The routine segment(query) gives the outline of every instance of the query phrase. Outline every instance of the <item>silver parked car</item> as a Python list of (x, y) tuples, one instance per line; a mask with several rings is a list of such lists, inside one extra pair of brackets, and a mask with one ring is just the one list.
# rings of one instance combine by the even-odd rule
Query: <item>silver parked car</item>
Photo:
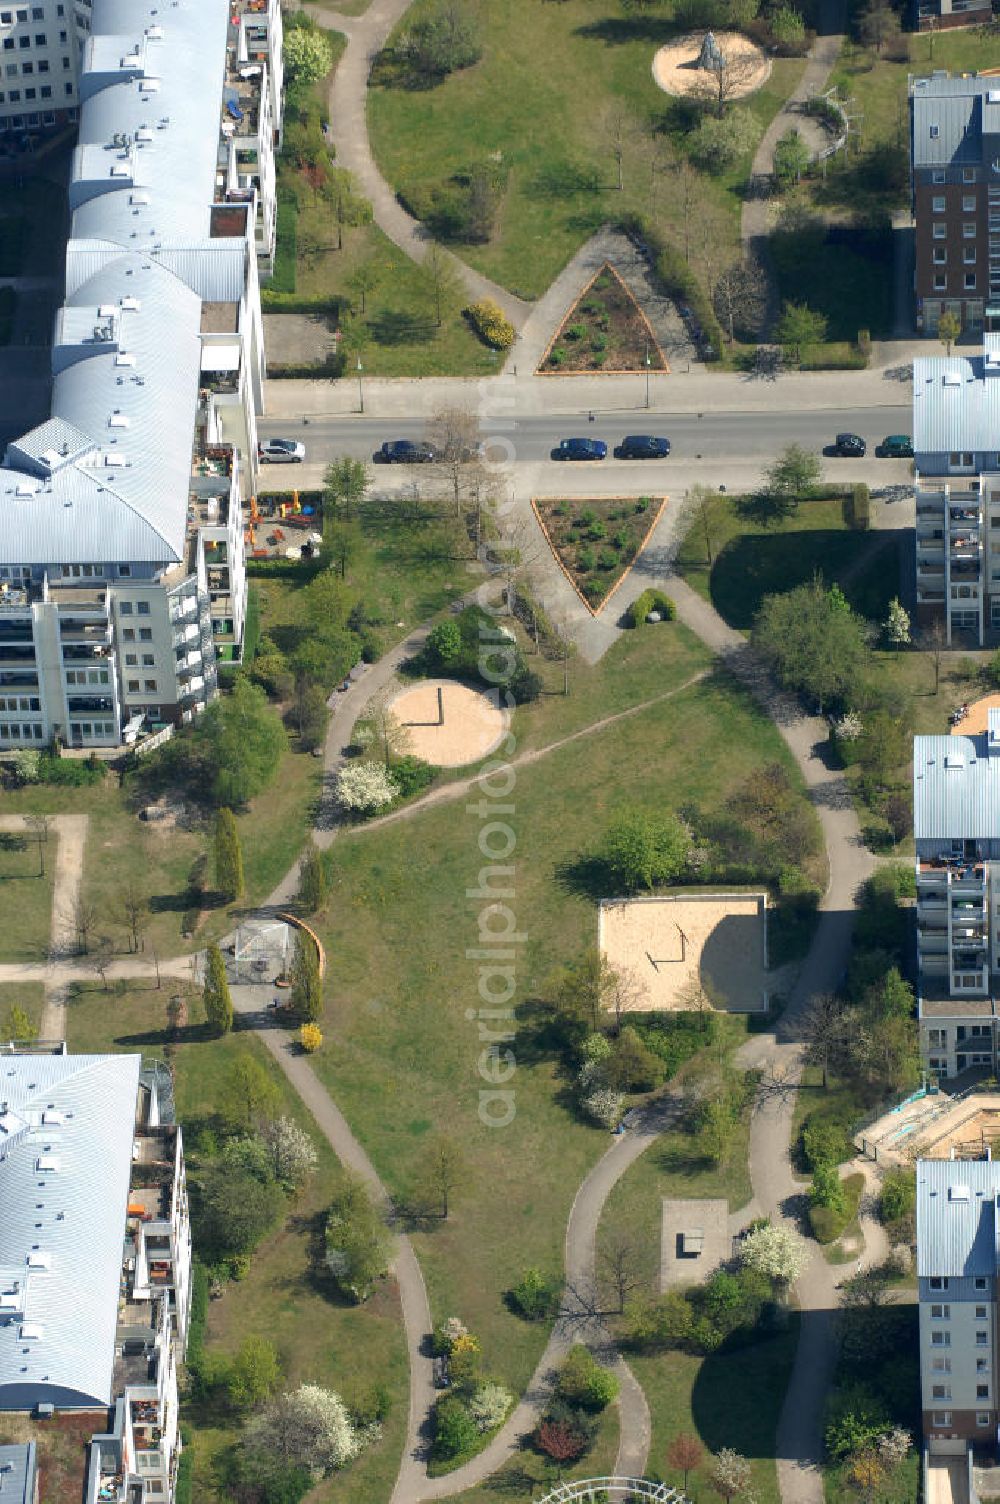
[(259, 442), (258, 447), (258, 453), (261, 461), (274, 463), (293, 463), (305, 461), (305, 447), (301, 442), (282, 438), (270, 438)]

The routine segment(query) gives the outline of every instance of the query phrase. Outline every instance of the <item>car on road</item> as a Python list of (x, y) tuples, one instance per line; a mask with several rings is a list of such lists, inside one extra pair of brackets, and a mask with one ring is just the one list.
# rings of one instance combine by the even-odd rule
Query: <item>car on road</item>
[(888, 435), (876, 449), (876, 455), (880, 457), (897, 459), (912, 458), (914, 453), (912, 437), (907, 434)]
[(430, 443), (403, 439), (392, 441), (385, 441), (373, 455), (373, 462), (387, 464), (400, 463), (404, 464), (431, 463), (438, 457), (436, 448)]
[(840, 457), (865, 457), (867, 450), (866, 441), (857, 434), (847, 432), (837, 434), (833, 447), (833, 454)]
[(269, 438), (260, 441), (258, 445), (258, 453), (261, 461), (275, 463), (298, 463), (304, 461), (306, 452), (304, 444), (298, 441), (282, 438)]
[(615, 451), (615, 457), (623, 459), (658, 459), (668, 457), (671, 451), (670, 442), (667, 438), (644, 435), (634, 435), (625, 437)]
[(580, 461), (603, 460), (607, 455), (607, 444), (602, 440), (583, 438), (570, 438), (561, 440), (553, 453), (554, 458), (565, 461)]

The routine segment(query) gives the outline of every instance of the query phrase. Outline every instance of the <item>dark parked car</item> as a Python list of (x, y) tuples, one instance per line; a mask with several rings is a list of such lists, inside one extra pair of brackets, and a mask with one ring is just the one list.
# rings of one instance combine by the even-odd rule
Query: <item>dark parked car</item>
[(833, 448), (834, 454), (840, 457), (864, 457), (866, 453), (866, 443), (864, 439), (854, 433), (841, 433), (836, 436)]
[(604, 441), (585, 438), (569, 438), (561, 441), (553, 454), (554, 458), (561, 460), (574, 461), (601, 460), (605, 459), (607, 454), (607, 445)]
[(642, 435), (626, 436), (615, 451), (616, 457), (623, 459), (655, 459), (668, 457), (671, 450), (670, 442), (667, 438)]
[(407, 440), (385, 441), (373, 455), (373, 461), (377, 463), (400, 463), (409, 464), (433, 462), (437, 457), (437, 452), (432, 444)]
[(912, 437), (907, 434), (888, 435), (876, 449), (877, 457), (894, 458), (913, 458), (913, 448)]

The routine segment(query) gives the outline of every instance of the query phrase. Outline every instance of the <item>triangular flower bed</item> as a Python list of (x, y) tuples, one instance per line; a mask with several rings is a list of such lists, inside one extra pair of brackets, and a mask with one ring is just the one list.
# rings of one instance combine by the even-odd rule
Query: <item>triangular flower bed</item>
[(538, 374), (600, 374), (644, 373), (647, 369), (658, 372), (669, 371), (669, 366), (647, 319), (630, 290), (610, 263), (605, 263), (572, 306), (547, 349), (538, 368)]
[(587, 608), (596, 616), (619, 588), (658, 522), (667, 497), (585, 497), (581, 498), (535, 498), (531, 504), (559, 565)]

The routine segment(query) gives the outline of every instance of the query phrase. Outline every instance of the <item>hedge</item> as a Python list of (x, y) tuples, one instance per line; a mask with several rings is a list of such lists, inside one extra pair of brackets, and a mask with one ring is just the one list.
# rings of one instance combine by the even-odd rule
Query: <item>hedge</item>
[(660, 590), (650, 587), (645, 590), (633, 601), (625, 615), (626, 626), (636, 628), (646, 624), (647, 618), (651, 612), (658, 611), (665, 620), (673, 620), (676, 616), (676, 607), (672, 600)]
[(799, 365), (801, 370), (866, 369), (868, 365), (868, 357), (853, 344), (847, 341), (831, 341), (802, 345)]
[(666, 293), (673, 298), (686, 304), (692, 311), (710, 345), (715, 358), (719, 358), (724, 346), (724, 334), (711, 301), (684, 260), (682, 253), (673, 243), (669, 242), (641, 215), (626, 215), (617, 223), (617, 228), (645, 246), (652, 254), (655, 272)]
[(294, 292), (283, 293), (265, 286), (261, 294), (262, 308), (265, 312), (317, 314), (326, 315), (334, 324), (339, 324), (346, 303), (341, 297), (324, 294), (307, 295)]
[(819, 1243), (826, 1245), (835, 1241), (857, 1217), (865, 1182), (862, 1173), (847, 1176), (841, 1183), (844, 1194), (844, 1209), (840, 1212), (824, 1206), (810, 1206), (809, 1211), (809, 1221), (814, 1236)]
[(253, 587), (249, 587), (247, 597), (247, 604), (244, 628), (243, 653), (242, 663), (245, 667), (249, 667), (252, 663), (256, 654), (261, 633), (259, 599), (259, 592)]
[(857, 530), (868, 530), (870, 526), (870, 491), (868, 485), (864, 483), (856, 483), (852, 487), (845, 505), (846, 519), (850, 528)]
[(514, 342), (516, 335), (515, 328), (495, 302), (489, 299), (482, 299), (470, 305), (463, 310), (464, 315), (482, 341), (493, 348), (500, 350), (510, 349)]
[(324, 361), (307, 364), (269, 364), (267, 374), (270, 379), (278, 380), (285, 379), (336, 379), (343, 376), (346, 363), (344, 355), (338, 352), (330, 354)]

